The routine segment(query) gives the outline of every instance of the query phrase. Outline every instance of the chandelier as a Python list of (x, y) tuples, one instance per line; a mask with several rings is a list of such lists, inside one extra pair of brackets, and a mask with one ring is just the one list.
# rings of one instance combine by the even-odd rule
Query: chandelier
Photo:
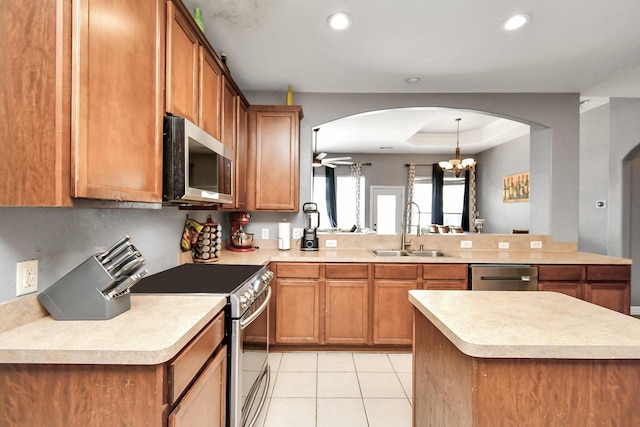
[(439, 166), (446, 171), (452, 171), (456, 177), (459, 177), (460, 173), (465, 170), (469, 170), (471, 167), (475, 166), (476, 162), (473, 158), (466, 158), (462, 160), (461, 159), (459, 144), (459, 138), (460, 124), (461, 118), (456, 118), (457, 124), (457, 138), (456, 143), (455, 158), (448, 161), (443, 161), (439, 162)]

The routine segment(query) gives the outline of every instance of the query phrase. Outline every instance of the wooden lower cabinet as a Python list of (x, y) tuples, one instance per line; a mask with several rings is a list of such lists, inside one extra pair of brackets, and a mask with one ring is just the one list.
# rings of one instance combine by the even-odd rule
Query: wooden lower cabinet
[(423, 288), (427, 290), (464, 290), (468, 289), (468, 264), (422, 264)]
[(226, 425), (226, 387), (227, 357), (226, 346), (223, 346), (214, 358), (209, 362), (200, 376), (169, 416), (168, 427), (221, 427)]
[(367, 344), (369, 332), (369, 297), (368, 264), (326, 264), (325, 269), (326, 280), (325, 285), (325, 331), (324, 342), (328, 344)]
[(221, 426), (226, 425), (226, 389), (227, 385), (226, 346), (221, 342), (224, 338), (224, 313), (220, 313), (173, 359), (165, 363), (156, 365), (67, 365), (45, 364), (0, 364), (0, 389), (5, 395), (4, 402), (0, 406), (0, 424), (9, 426), (45, 426), (49, 427), (90, 426), (95, 427), (128, 426), (176, 427)]
[(408, 291), (422, 288), (419, 271), (422, 267), (417, 264), (374, 264), (373, 281), (373, 292), (374, 296), (373, 309), (373, 344), (384, 344), (411, 345), (413, 330), (413, 313), (412, 306), (408, 299)]
[(411, 310), (411, 305), (408, 299), (408, 294), (409, 290), (418, 289), (415, 281), (405, 280), (375, 280), (374, 285), (373, 332), (373, 344), (393, 344), (410, 345), (412, 341), (413, 314)]
[(538, 290), (559, 292), (626, 314), (630, 314), (630, 278), (631, 270), (629, 265), (539, 265), (538, 269), (539, 279)]
[(275, 342), (281, 344), (320, 344), (320, 264), (311, 263), (282, 263), (276, 265), (275, 272), (276, 311), (275, 316), (276, 323), (275, 328)]

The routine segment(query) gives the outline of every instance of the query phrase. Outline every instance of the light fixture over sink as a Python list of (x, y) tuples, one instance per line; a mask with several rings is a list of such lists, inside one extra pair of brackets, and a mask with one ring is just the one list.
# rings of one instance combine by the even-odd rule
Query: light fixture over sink
[(443, 161), (439, 162), (439, 166), (446, 171), (450, 171), (454, 172), (455, 176), (458, 177), (462, 171), (467, 170), (476, 165), (476, 161), (472, 158), (466, 158), (462, 160), (461, 159), (459, 144), (460, 121), (463, 119), (459, 118), (456, 118), (457, 124), (457, 134), (456, 143), (455, 158), (448, 161)]

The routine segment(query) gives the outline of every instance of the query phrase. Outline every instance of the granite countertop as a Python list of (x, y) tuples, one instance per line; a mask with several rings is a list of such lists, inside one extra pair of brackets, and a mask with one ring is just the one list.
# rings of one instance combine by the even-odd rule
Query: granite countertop
[(472, 357), (485, 358), (543, 358), (566, 359), (640, 359), (640, 320), (560, 293), (549, 292), (445, 291), (414, 290), (409, 292), (409, 301), (462, 352)]
[(216, 295), (180, 296), (131, 295), (131, 309), (110, 320), (90, 321), (57, 321), (50, 316), (46, 316), (0, 333), (0, 363), (77, 364), (99, 364), (154, 365), (164, 363), (172, 358), (208, 323), (220, 312), (226, 303), (226, 297)]
[(523, 250), (442, 250), (447, 256), (437, 257), (403, 256), (397, 257), (377, 256), (365, 249), (321, 249), (317, 251), (302, 251), (298, 248), (293, 247), (287, 251), (281, 251), (275, 248), (261, 248), (251, 252), (234, 252), (226, 250), (222, 251), (219, 262), (226, 264), (246, 264), (265, 265), (271, 262), (348, 262), (403, 263), (466, 263), (542, 264), (632, 264), (630, 259), (573, 251)]

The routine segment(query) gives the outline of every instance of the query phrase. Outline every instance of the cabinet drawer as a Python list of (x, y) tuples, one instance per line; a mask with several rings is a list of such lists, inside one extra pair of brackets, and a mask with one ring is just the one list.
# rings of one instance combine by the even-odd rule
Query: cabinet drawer
[(374, 269), (374, 277), (377, 279), (418, 279), (418, 264), (375, 264)]
[(320, 264), (298, 263), (277, 263), (277, 277), (282, 278), (284, 277), (289, 278), (320, 278)]
[(538, 281), (584, 281), (584, 267), (580, 265), (540, 265), (538, 268)]
[(168, 372), (169, 400), (170, 405), (173, 405), (198, 373), (224, 338), (224, 313), (222, 312), (197, 335), (173, 361), (169, 363)]
[(630, 265), (588, 265), (586, 275), (587, 281), (630, 281)]
[(357, 278), (364, 279), (368, 278), (368, 264), (327, 264), (325, 268), (325, 275), (327, 279), (352, 279)]
[(423, 264), (423, 279), (454, 279), (467, 280), (468, 268), (467, 264)]

